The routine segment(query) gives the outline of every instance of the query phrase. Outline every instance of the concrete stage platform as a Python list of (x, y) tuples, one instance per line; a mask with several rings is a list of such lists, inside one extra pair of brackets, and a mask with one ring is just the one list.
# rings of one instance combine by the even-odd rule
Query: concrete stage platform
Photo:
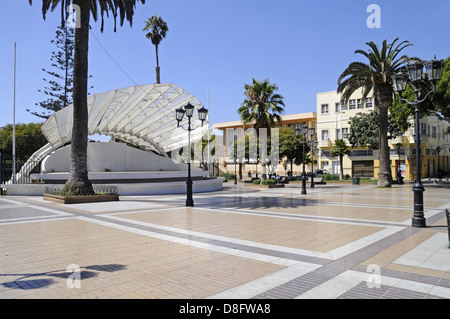
[[(159, 171), (155, 172), (143, 171), (138, 172), (89, 172), (89, 179), (95, 185), (112, 185), (117, 186), (119, 195), (152, 195), (175, 194), (181, 194), (186, 193), (186, 186), (187, 172), (181, 171)], [(7, 189), (7, 195), (15, 195), (42, 196), (46, 186), (59, 185), (64, 184), (68, 177), (68, 172), (59, 172), (55, 173), (49, 173), (31, 174), (31, 179), (41, 181), (40, 183), (26, 184), (2, 184), (1, 188)], [(219, 191), (223, 189), (223, 182), (224, 178), (220, 177), (214, 178), (206, 178), (203, 172), (192, 172), (193, 188), (193, 192), (206, 192)]]

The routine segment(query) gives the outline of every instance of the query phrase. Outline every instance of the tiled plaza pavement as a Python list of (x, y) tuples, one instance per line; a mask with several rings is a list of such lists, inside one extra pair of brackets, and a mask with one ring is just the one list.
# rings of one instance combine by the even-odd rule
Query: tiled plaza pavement
[(289, 185), (285, 188), (267, 189), (228, 185), (221, 192), (194, 194), (195, 208), (185, 208), (185, 196), (121, 196), (120, 202), (64, 205), (45, 201), (40, 197), (0, 197), (0, 298), (154, 298), (173, 299), (196, 298), (244, 299), (341, 298), (450, 298), (450, 251), (447, 247), (449, 239), (444, 209), (450, 207), (450, 185), (425, 184), (426, 228), (411, 228), (413, 197), (411, 185), (394, 185), (391, 189), (377, 188), (372, 185), (351, 185), (329, 184), (307, 189), (308, 195), (301, 195), (299, 185)]

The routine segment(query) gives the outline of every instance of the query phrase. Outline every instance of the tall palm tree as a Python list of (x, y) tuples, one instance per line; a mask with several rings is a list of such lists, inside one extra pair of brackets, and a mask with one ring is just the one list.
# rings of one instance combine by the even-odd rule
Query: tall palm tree
[(391, 77), (395, 74), (398, 73), (408, 59), (405, 55), (398, 57), (401, 51), (412, 44), (407, 41), (397, 43), (398, 37), (393, 42), (388, 44), (385, 39), (380, 50), (374, 42), (365, 43), (370, 47), (367, 51), (361, 50), (356, 50), (354, 54), (360, 54), (367, 58), (368, 63), (358, 62), (351, 63), (338, 79), (338, 92), (342, 93), (342, 102), (347, 103), (353, 93), (358, 89), (362, 89), (362, 97), (363, 102), (370, 92), (373, 91), (375, 101), (375, 105), (379, 108), (380, 116), (380, 132), (379, 165), (378, 186), (389, 187), (392, 182), (388, 140), (387, 136), (388, 132), (388, 109), (392, 106), (393, 100), (393, 90)]
[(276, 122), (281, 123), (281, 115), (284, 111), (284, 97), (276, 92), (278, 88), (275, 84), (271, 84), (268, 79), (261, 81), (253, 79), (251, 85), (247, 84), (244, 85), (245, 93), (245, 99), (238, 111), (244, 126), (253, 122), (257, 133), (259, 128), (270, 128), (275, 126)]
[[(277, 122), (281, 123), (281, 115), (284, 111), (284, 105), (283, 96), (277, 93), (278, 88), (275, 84), (271, 84), (268, 79), (261, 81), (252, 79), (252, 85), (246, 84), (244, 85), (245, 93), (244, 91), (245, 99), (238, 111), (239, 114), (244, 125), (244, 127), (251, 123), (256, 130), (257, 138), (259, 137), (259, 128), (265, 128), (269, 129), (275, 126)], [(265, 165), (263, 165), (263, 179), (265, 175)], [(270, 137), (270, 130), (267, 131), (267, 136)]]
[[(131, 26), (135, 7), (137, 2), (145, 3), (146, 0), (42, 0), (42, 12), (44, 21), (48, 12), (53, 10), (59, 5), (61, 5), (61, 18), (64, 22), (66, 6), (73, 4), (76, 11), (77, 9), (77, 17), (75, 33), (74, 63), (73, 72), (73, 118), (72, 131), (71, 154), (69, 178), (65, 185), (65, 191), (80, 195), (94, 193), (92, 185), (88, 178), (87, 163), (88, 121), (87, 96), (88, 92), (88, 56), (90, 16), (96, 21), (100, 12), (101, 18), (101, 31), (103, 31), (104, 19), (104, 14), (109, 15), (110, 11), (115, 19), (114, 31), (116, 31), (116, 19), (119, 14), (121, 26), (126, 18)], [(32, 5), (32, 0), (29, 0), (29, 4)]]
[(168, 31), (168, 27), (166, 22), (160, 17), (156, 15), (154, 15), (145, 22), (146, 24), (143, 31), (150, 31), (146, 35), (147, 39), (150, 39), (155, 46), (156, 54), (156, 83), (160, 84), (160, 69), (159, 64), (158, 49), (159, 45), (162, 40), (166, 35)]
[(343, 156), (345, 155), (349, 155), (351, 151), (349, 146), (348, 148), (345, 141), (343, 139), (340, 139), (336, 140), (332, 147), (332, 149), (330, 153), (332, 157), (339, 157), (340, 167), (340, 177), (339, 175), (340, 180), (343, 180)]

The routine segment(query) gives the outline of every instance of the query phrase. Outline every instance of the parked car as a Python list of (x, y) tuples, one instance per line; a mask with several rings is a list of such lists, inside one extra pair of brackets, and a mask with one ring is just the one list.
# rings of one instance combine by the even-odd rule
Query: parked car
[(317, 170), (316, 171), (316, 175), (322, 175), (329, 174), (327, 170), (319, 169)]

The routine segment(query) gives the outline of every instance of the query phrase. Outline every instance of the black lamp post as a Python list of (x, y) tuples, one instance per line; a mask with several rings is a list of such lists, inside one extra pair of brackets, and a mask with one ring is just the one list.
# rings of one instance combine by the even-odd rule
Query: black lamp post
[(436, 150), (438, 158), (438, 172), (439, 184), (441, 181), (442, 175), (440, 171), (440, 154), (441, 148), (442, 147), (438, 146), (437, 145)]
[(235, 171), (234, 178), (234, 185), (237, 185), (237, 173), (236, 169), (237, 163), (237, 137), (238, 136), (234, 135), (234, 167)]
[(316, 128), (312, 127), (310, 129), (309, 127), (310, 134), (311, 156), (312, 156), (311, 161), (312, 164), (311, 169), (312, 167), (311, 176), (311, 183), (310, 187), (313, 188), (314, 188), (314, 152), (316, 146), (315, 133), (315, 129)]
[[(187, 127), (188, 135), (188, 154), (187, 159), (188, 171), (188, 175), (186, 183), (187, 187), (187, 193), (186, 206), (194, 206), (192, 191), (192, 185), (193, 183), (191, 177), (191, 148), (190, 135), (192, 130), (191, 125), (191, 119), (194, 113), (194, 106), (190, 103), (189, 103), (183, 107), (185, 108), (179, 108), (175, 110), (175, 115), (177, 122), (177, 127), (179, 127), (180, 123), (183, 119), (184, 115), (186, 114), (188, 121), (188, 129)], [(203, 127), (203, 123), (206, 119), (208, 112), (208, 110), (202, 106), (198, 111), (199, 118)]]
[(402, 148), (402, 144), (397, 142), (396, 147), (398, 157), (398, 161), (397, 174), (397, 180), (398, 184), (403, 184), (403, 179), (401, 177), (401, 164), (400, 155)]
[[(424, 215), (423, 195), (424, 189), (421, 180), (420, 144), (420, 132), (419, 109), (419, 104), (423, 102), (428, 96), (430, 93), (435, 92), (436, 83), (440, 80), (444, 65), (444, 61), (435, 58), (431, 61), (425, 63), (426, 72), (428, 79), (433, 85), (433, 89), (427, 93), (425, 97), (421, 100), (419, 100), (419, 85), (423, 77), (423, 71), (424, 63), (416, 61), (408, 64), (407, 68), (407, 73), (400, 72), (392, 77), (394, 91), (400, 94), (400, 100), (414, 106), (415, 110), (415, 122), (416, 134), (415, 138), (416, 150), (416, 179), (413, 187), (414, 197), (414, 214), (412, 220), (412, 227), (426, 227), (426, 221)], [(415, 94), (415, 98), (414, 102), (409, 102), (408, 100), (401, 98), (401, 94), (405, 91), (408, 83), (414, 88)]]
[(302, 140), (303, 148), (303, 155), (302, 153), (303, 160), (303, 164), (302, 183), (302, 187), (301, 194), (307, 194), (306, 187), (306, 181), (305, 162), (305, 151), (306, 141), (306, 137), (308, 130), (308, 126), (307, 128), (306, 124), (302, 124), (304, 125), (298, 125), (294, 126), (294, 130), (295, 130), (297, 134), (301, 133), (303, 137), (303, 142)]

